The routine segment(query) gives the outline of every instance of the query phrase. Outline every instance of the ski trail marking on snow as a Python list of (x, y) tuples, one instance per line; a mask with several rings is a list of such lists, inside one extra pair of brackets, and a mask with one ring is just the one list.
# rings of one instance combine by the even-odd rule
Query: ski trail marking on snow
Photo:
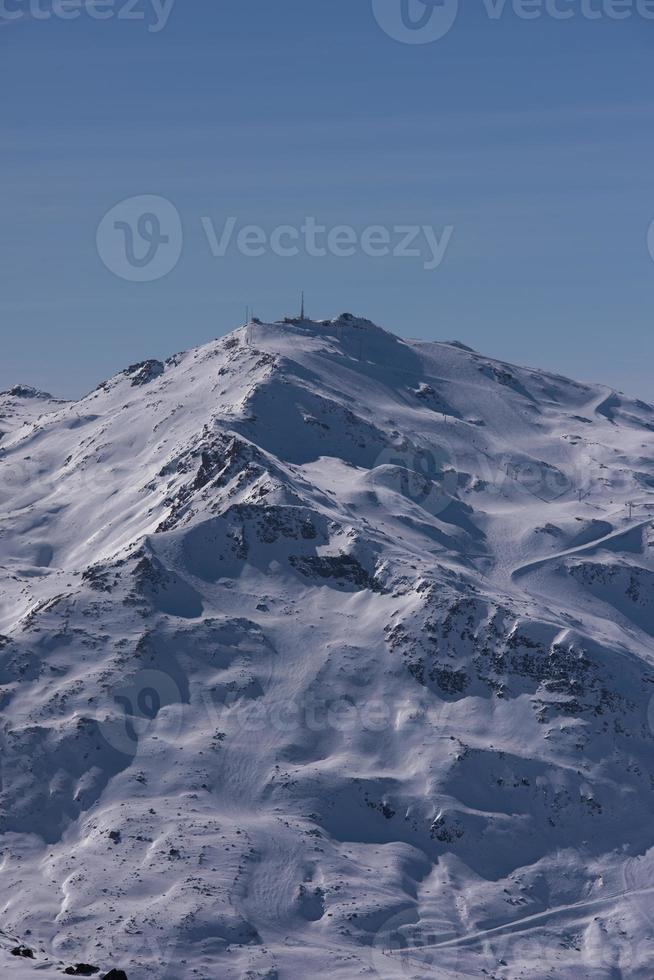
[(564, 916), (569, 913), (600, 907), (633, 896), (645, 895), (654, 893), (654, 887), (621, 892), (614, 895), (551, 909), (485, 930), (481, 930), (435, 944), (416, 947), (402, 947), (400, 953), (419, 952), (424, 950), (454, 947), (482, 940), (495, 935), (500, 935), (506, 932), (518, 932), (557, 916)]

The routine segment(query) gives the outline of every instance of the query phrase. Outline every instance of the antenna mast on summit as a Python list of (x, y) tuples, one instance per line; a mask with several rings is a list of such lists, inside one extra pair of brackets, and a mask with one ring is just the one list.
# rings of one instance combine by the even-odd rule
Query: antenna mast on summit
[(301, 296), (301, 311), (300, 316), (301, 320), (305, 320), (305, 296), (304, 291), (302, 291)]

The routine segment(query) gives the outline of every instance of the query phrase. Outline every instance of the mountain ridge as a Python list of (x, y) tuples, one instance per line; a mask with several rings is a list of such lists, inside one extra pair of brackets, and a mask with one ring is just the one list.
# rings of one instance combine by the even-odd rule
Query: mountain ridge
[(79, 400), (30, 414), (14, 395), (0, 395), (0, 686), (3, 708), (4, 909), (0, 926), (23, 943), (38, 935), (42, 969), (55, 975), (66, 960), (120, 966), (133, 977), (262, 977), (414, 975), (525, 977), (648, 977), (653, 916), (646, 883), (652, 867), (652, 607), (653, 408), (606, 388), (500, 362), (456, 344), (404, 340), (347, 313), (333, 320), (249, 324), (200, 348), (132, 365)]

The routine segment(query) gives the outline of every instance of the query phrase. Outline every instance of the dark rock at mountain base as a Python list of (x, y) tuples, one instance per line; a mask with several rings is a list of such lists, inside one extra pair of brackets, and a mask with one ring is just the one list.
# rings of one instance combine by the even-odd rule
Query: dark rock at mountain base
[(34, 959), (34, 952), (30, 948), (21, 945), (10, 950), (11, 955), (19, 957)]

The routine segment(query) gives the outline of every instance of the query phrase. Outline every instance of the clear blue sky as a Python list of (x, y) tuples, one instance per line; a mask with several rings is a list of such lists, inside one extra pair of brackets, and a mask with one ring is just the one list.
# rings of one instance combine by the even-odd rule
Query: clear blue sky
[[(350, 309), (406, 336), (460, 340), (495, 356), (605, 383), (653, 400), (651, 378), (654, 359), (654, 265), (646, 241), (654, 215), (654, 97), (652, 86), (654, 23), (633, 10), (628, 18), (585, 18), (575, 0), (558, 0), (574, 12), (572, 19), (522, 19), (508, 4), (501, 18), (489, 18), (481, 1), (464, 0), (451, 31), (434, 43), (402, 44), (383, 31), (368, 0), (176, 0), (166, 26), (155, 33), (152, 0), (136, 0), (145, 20), (117, 19), (127, 0), (115, 0), (112, 19), (94, 20), (85, 8), (75, 20), (39, 16), (50, 0), (4, 0), (0, 29), (3, 137), (0, 171), (1, 224), (0, 287), (2, 343), (0, 389), (21, 381), (74, 397), (133, 361), (197, 345), (242, 323), (247, 302), (264, 318), (274, 319), (296, 308), (298, 291), (305, 287), (309, 312), (319, 318)], [(210, 217), (218, 234), (228, 216), (271, 232), (279, 225), (300, 226), (307, 215), (326, 226), (417, 225), (454, 229), (441, 265), (431, 271), (416, 257), (352, 255), (245, 256), (232, 245), (224, 257), (213, 257), (201, 219)], [(111, 273), (98, 254), (95, 235), (102, 216), (118, 202), (141, 194), (168, 198), (180, 215), (183, 231), (182, 255), (170, 274), (153, 282), (131, 282)], [(389, 18), (402, 0), (384, 0)], [(426, 11), (420, 0), (411, 0), (414, 16)]]

